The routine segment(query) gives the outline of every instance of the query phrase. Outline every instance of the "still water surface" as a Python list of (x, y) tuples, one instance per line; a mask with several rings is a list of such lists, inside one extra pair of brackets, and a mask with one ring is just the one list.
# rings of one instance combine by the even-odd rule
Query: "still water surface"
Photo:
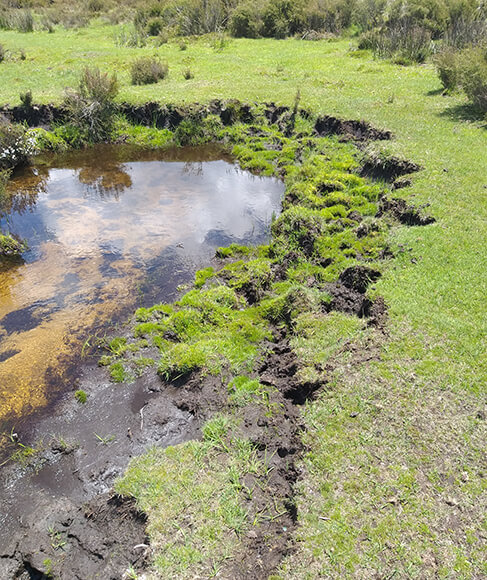
[(256, 177), (239, 169), (221, 149), (211, 146), (155, 152), (139, 150), (124, 146), (100, 146), (89, 150), (58, 156), (17, 173), (10, 184), (13, 203), (7, 219), (9, 230), (27, 240), (29, 249), (18, 262), (0, 264), (0, 427), (6, 418), (19, 417), (45, 405), (55, 391), (73, 389), (73, 359), (78, 358), (84, 342), (93, 332), (127, 316), (134, 307), (170, 298), (178, 282), (190, 280), (194, 269), (207, 263), (217, 246), (235, 242), (249, 244), (263, 243), (267, 238), (272, 215), (279, 212), (284, 184), (274, 179)]

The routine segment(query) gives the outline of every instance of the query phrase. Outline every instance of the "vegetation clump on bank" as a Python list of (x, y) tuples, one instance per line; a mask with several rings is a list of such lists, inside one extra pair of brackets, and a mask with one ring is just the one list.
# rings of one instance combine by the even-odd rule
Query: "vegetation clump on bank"
[[(303, 410), (307, 451), (299, 467), (306, 472), (295, 495), (299, 521), (294, 552), (281, 565), (282, 578), (344, 577), (377, 574), (386, 577), (395, 572), (399, 576), (473, 578), (486, 573), (482, 509), (486, 502), (483, 451), (485, 444), (485, 370), (483, 309), (484, 269), (481, 250), (485, 226), (484, 181), (484, 130), (477, 114), (466, 108), (461, 95), (442, 97), (430, 65), (405, 69), (383, 61), (373, 61), (369, 52), (349, 51), (349, 40), (311, 44), (293, 40), (249, 42), (235, 40), (218, 59), (222, 70), (214, 74), (224, 94), (266, 98), (270, 93), (280, 102), (292, 102), (298, 71), (303, 70), (303, 96), (308, 106), (350, 117), (360, 115), (395, 130), (398, 148), (425, 168), (412, 182), (418, 203), (432, 202), (439, 223), (423, 230), (394, 228), (386, 234), (397, 257), (389, 272), (378, 283), (392, 309), (387, 339), (374, 340), (370, 327), (354, 327), (366, 320), (333, 310), (307, 331), (308, 320), (317, 321), (313, 310), (293, 326), (300, 335), (291, 343), (305, 362), (299, 380), (311, 383), (326, 370), (332, 373), (328, 388)], [(173, 140), (172, 128), (136, 127), (116, 122), (120, 137), (157, 147)], [(188, 53), (175, 53), (174, 60), (192, 53), (199, 80), (212, 53), (205, 40), (188, 40)], [(189, 98), (203, 100), (210, 98), (203, 88), (186, 82), (183, 89), (172, 83), (162, 98), (180, 103)], [(258, 47), (262, 56), (262, 64), (246, 76), (237, 64)], [(218, 255), (243, 260), (256, 259), (251, 249), (225, 248)], [(308, 296), (290, 291), (281, 312), (290, 312)], [(393, 203), (378, 203), (393, 216), (412, 216), (401, 208), (403, 199)], [(339, 357), (329, 350), (333, 327), (345, 327), (339, 338)], [(357, 224), (357, 236), (378, 226), (370, 217)], [(147, 95), (132, 88), (126, 90), (133, 102), (141, 102)], [(289, 347), (277, 341), (273, 346), (281, 360)], [(186, 130), (180, 135), (205, 139), (200, 129)], [(76, 37), (85, 47), (100, 30), (88, 31), (88, 38)], [(363, 312), (371, 312), (365, 296), (357, 302)], [(197, 278), (202, 287), (212, 279), (205, 272)], [(227, 78), (229, 70), (243, 80), (240, 84)], [(53, 87), (43, 94), (58, 96), (54, 76)], [(167, 108), (173, 117), (185, 107)], [(320, 303), (327, 308), (331, 298), (320, 297)], [(275, 64), (275, 50), (281, 53), (282, 63)], [(397, 190), (410, 180), (394, 181)], [(3, 93), (13, 100), (11, 92), (6, 84)], [(408, 190), (392, 194), (408, 197)], [(122, 63), (126, 53), (112, 62)], [(259, 163), (248, 153), (248, 162)], [(187, 400), (180, 404), (191, 409)]]
[[(272, 573), (289, 548), (294, 528), (295, 463), (301, 451), (298, 407), (327, 381), (329, 364), (343, 346), (382, 324), (385, 308), (380, 300), (367, 297), (367, 290), (384, 266), (388, 220), (377, 218), (380, 201), (390, 188), (383, 182), (373, 183), (360, 175), (361, 159), (352, 143), (316, 134), (317, 119), (305, 112), (297, 114), (290, 129), (291, 109), (269, 106), (253, 108), (234, 102), (194, 109), (171, 130), (161, 129), (168, 141), (193, 145), (216, 140), (230, 147), (242, 167), (259, 174), (280, 176), (287, 185), (282, 214), (273, 221), (270, 245), (249, 248), (234, 245), (216, 250), (220, 265), (196, 272), (194, 287), (175, 302), (136, 310), (133, 337), (115, 338), (100, 364), (109, 365), (112, 378), (117, 381), (152, 373), (152, 360), (163, 384), (176, 385), (182, 409), (189, 405), (202, 425), (203, 441), (152, 451), (134, 462), (116, 488), (120, 494), (133, 496), (149, 518), (148, 528), (154, 553), (153, 564), (155, 573), (185, 577), (194, 575)], [(255, 543), (270, 554), (268, 564), (256, 561)], [(209, 502), (199, 502), (202, 493)]]

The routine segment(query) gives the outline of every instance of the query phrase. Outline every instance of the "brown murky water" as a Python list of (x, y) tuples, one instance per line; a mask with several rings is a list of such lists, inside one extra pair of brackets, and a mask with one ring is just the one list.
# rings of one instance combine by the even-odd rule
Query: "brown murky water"
[(79, 359), (84, 343), (96, 329), (108, 328), (113, 321), (123, 320), (134, 307), (170, 297), (178, 283), (189, 280), (195, 268), (207, 262), (216, 247), (233, 241), (241, 243), (261, 243), (266, 239), (272, 214), (279, 212), (283, 186), (278, 180), (258, 178), (240, 170), (222, 150), (214, 146), (155, 152), (143, 151), (123, 146), (101, 146), (89, 150), (58, 156), (18, 172), (10, 183), (14, 201), (6, 220), (10, 230), (28, 241), (29, 249), (19, 261), (0, 264), (0, 431), (18, 418), (46, 405), (55, 393), (73, 388), (72, 362)]

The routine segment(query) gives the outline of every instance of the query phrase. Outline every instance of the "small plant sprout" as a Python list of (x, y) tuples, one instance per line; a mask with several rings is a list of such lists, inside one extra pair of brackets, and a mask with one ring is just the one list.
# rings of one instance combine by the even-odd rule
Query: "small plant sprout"
[(116, 440), (114, 435), (108, 435), (104, 437), (100, 435), (95, 432), (94, 434), (98, 441), (104, 445), (108, 445)]
[(75, 395), (76, 400), (80, 403), (83, 404), (85, 404), (87, 400), (87, 394), (84, 390), (78, 389), (80, 390), (76, 390)]

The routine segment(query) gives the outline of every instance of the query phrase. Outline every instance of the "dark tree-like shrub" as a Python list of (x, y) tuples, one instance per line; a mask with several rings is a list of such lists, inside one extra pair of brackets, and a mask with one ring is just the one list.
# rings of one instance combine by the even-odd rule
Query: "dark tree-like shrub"
[(302, 3), (290, 0), (271, 0), (264, 10), (262, 18), (263, 22), (262, 29), (263, 36), (278, 38), (283, 38), (301, 31), (305, 28), (305, 18)]

